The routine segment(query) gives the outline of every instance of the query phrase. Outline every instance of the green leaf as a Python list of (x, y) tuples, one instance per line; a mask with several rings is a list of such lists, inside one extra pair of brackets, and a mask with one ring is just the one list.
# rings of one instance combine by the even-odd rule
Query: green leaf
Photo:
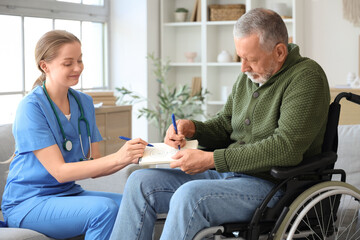
[(204, 99), (210, 92), (206, 89), (201, 89), (197, 95), (191, 97), (191, 89), (189, 85), (174, 85), (171, 81), (167, 80), (167, 73), (171, 70), (169, 58), (165, 60), (155, 57), (154, 53), (149, 53), (147, 59), (151, 61), (153, 65), (153, 72), (155, 77), (155, 81), (158, 83), (160, 88), (157, 94), (157, 100), (153, 102), (146, 98), (124, 87), (117, 87), (114, 89), (118, 92), (117, 103), (120, 104), (126, 103), (135, 104), (146, 100), (151, 107), (139, 109), (138, 118), (144, 117), (150, 121), (148, 122), (158, 128), (160, 136), (164, 137), (167, 129), (171, 124), (171, 114), (174, 113), (177, 119), (186, 119), (199, 117), (201, 116), (206, 117), (201, 105), (204, 103)]

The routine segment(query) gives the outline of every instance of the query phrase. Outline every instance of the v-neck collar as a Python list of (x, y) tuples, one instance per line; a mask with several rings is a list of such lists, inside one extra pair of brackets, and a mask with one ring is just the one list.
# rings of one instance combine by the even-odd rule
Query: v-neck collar
[(77, 120), (79, 116), (78, 111), (75, 109), (78, 108), (77, 103), (73, 96), (70, 94), (69, 89), (68, 94), (69, 104), (71, 117), (70, 120), (67, 119), (64, 113), (60, 110), (58, 106), (54, 103), (56, 110), (59, 116), (59, 119), (63, 127), (65, 134), (68, 138), (76, 138), (78, 135), (78, 131)]

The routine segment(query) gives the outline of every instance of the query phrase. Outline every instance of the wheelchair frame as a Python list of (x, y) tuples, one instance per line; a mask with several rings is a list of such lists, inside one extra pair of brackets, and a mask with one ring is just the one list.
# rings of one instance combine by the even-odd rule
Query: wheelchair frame
[[(282, 180), (279, 184), (275, 186), (256, 210), (250, 222), (232, 223), (227, 223), (199, 231), (193, 240), (198, 240), (207, 239), (212, 235), (213, 239), (245, 239), (249, 240), (266, 239), (270, 240), (275, 239), (292, 239), (295, 230), (290, 229), (288, 234), (288, 228), (291, 221), (299, 224), (299, 220), (290, 220), (295, 217), (296, 212), (302, 205), (307, 204), (309, 209), (302, 211), (300, 216), (304, 216), (313, 207), (328, 195), (345, 193), (351, 195), (358, 201), (360, 200), (360, 190), (346, 183), (346, 174), (344, 170), (340, 169), (333, 169), (337, 158), (337, 147), (338, 145), (337, 130), (341, 108), (340, 101), (343, 97), (349, 101), (360, 104), (360, 96), (355, 94), (342, 92), (338, 94), (334, 100), (330, 105), (327, 125), (322, 148), (322, 153), (308, 159), (304, 159), (297, 167), (275, 167), (271, 169), (271, 174), (275, 179)], [(276, 192), (281, 188), (286, 189), (284, 196), (272, 208), (266, 207)], [(339, 173), (342, 177), (340, 182), (331, 181), (332, 176)], [(318, 193), (320, 195), (314, 200), (309, 199)], [(316, 179), (307, 180), (305, 176), (311, 176)], [(234, 236), (234, 232), (239, 233)]]

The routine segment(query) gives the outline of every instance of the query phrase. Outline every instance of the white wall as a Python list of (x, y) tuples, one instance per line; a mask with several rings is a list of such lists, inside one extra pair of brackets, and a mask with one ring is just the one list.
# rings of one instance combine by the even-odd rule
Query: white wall
[(324, 69), (327, 75), (331, 87), (338, 85), (342, 85), (346, 84), (346, 77), (348, 72), (353, 72), (358, 73), (359, 59), (359, 43), (360, 27), (354, 27), (353, 24), (344, 19), (343, 18), (343, 13), (342, 0), (298, 0), (300, 1), (304, 1), (303, 17), (304, 25), (304, 38), (304, 51), (301, 52), (303, 56), (309, 57), (317, 61)]
[[(111, 0), (110, 5), (111, 12), (110, 29), (110, 46), (111, 51), (109, 71), (110, 69), (110, 79), (112, 79), (111, 88), (120, 87), (124, 86), (140, 94), (145, 97), (153, 99), (157, 91), (157, 84), (151, 84), (152, 77), (151, 68), (149, 68), (146, 57), (148, 53), (153, 52), (158, 55), (159, 49), (159, 34), (158, 30), (159, 20), (159, 0), (138, 0), (134, 1), (122, 0)], [(137, 104), (133, 108), (132, 137), (139, 137), (152, 142), (157, 139), (153, 139), (155, 129), (149, 127), (146, 118), (137, 118), (139, 108), (148, 106), (146, 102)]]

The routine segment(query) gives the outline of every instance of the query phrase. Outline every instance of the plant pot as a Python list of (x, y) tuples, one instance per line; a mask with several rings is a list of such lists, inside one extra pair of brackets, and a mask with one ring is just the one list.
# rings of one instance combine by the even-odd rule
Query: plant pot
[(186, 21), (187, 18), (187, 14), (189, 13), (185, 12), (175, 12), (174, 14), (175, 22), (182, 22)]

